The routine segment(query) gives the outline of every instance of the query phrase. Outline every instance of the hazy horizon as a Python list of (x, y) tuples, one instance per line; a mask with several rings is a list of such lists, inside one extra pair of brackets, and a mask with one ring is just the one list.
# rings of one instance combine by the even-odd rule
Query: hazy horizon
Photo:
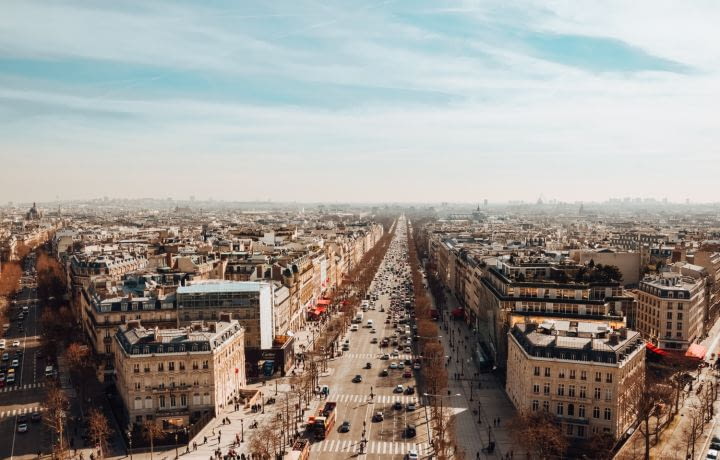
[(685, 3), (652, 1), (570, 2), (541, 0), (420, 2), (215, 2), (211, 5), (175, 2), (132, 2), (93, 4), (72, 0), (60, 4), (31, 1), (5, 1), (0, 19), (0, 70), (1, 202), (71, 200), (107, 196), (213, 199), (231, 201), (263, 201), (401, 203), (537, 201), (601, 202), (610, 197), (655, 197), (679, 203), (719, 202), (720, 142), (716, 111), (720, 101), (720, 3), (703, 1)]

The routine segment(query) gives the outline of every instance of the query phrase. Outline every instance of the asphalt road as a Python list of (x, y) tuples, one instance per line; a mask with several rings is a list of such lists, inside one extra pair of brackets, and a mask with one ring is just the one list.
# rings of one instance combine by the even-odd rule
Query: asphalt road
[[(44, 398), (44, 362), (37, 358), (39, 347), (39, 311), (38, 300), (34, 289), (25, 286), (17, 298), (17, 304), (11, 307), (11, 327), (5, 337), (7, 344), (6, 352), (10, 354), (8, 364), (12, 362), (13, 356), (20, 350), (23, 354), (18, 356), (19, 366), (16, 370), (16, 383), (0, 388), (0, 458), (18, 459), (35, 458), (39, 450), (47, 451), (50, 444), (50, 435), (42, 422), (28, 422), (28, 431), (24, 433), (17, 433), (18, 417), (25, 414), (29, 417), (32, 412), (42, 410), (42, 402)], [(16, 318), (23, 306), (28, 306), (29, 313), (25, 319), (19, 322)], [(11, 343), (16, 340), (20, 341), (20, 347), (12, 347)], [(19, 324), (23, 325), (24, 331), (19, 330)]]
[[(350, 350), (329, 363), (333, 371), (329, 377), (320, 378), (320, 384), (330, 385), (329, 401), (338, 402), (336, 425), (331, 434), (323, 441), (314, 443), (312, 447), (312, 458), (331, 459), (358, 457), (364, 430), (367, 441), (362, 458), (369, 459), (404, 458), (409, 449), (416, 449), (421, 455), (428, 452), (427, 423), (424, 408), (418, 405), (415, 411), (407, 411), (407, 402), (418, 402), (419, 394), (409, 395), (394, 393), (393, 389), (399, 384), (416, 386), (414, 370), (410, 378), (403, 377), (404, 370), (390, 370), (387, 377), (380, 377), (381, 370), (412, 356), (411, 354), (400, 352), (398, 357), (387, 360), (379, 359), (383, 353), (391, 353), (395, 347), (380, 348), (379, 344), (372, 344), (371, 340), (376, 337), (379, 341), (384, 337), (390, 337), (395, 331), (391, 324), (384, 324), (390, 307), (390, 292), (397, 292), (398, 278), (393, 276), (383, 282), (379, 279), (389, 259), (407, 254), (406, 227), (404, 220), (399, 223), (395, 238), (391, 244), (385, 259), (378, 270), (373, 286), (384, 284), (388, 292), (379, 295), (378, 301), (374, 302), (375, 309), (365, 312), (362, 324), (358, 331), (349, 331), (346, 336), (350, 343)], [(417, 435), (413, 438), (406, 438), (404, 432), (408, 423), (415, 424)], [(350, 432), (340, 434), (339, 429), (343, 421), (350, 421)], [(372, 415), (381, 411), (384, 419), (378, 422), (372, 422)], [(366, 325), (368, 319), (372, 319), (377, 332), (373, 333)], [(352, 379), (357, 375), (362, 376), (362, 382), (353, 384)], [(402, 403), (402, 409), (396, 409), (392, 406), (397, 401)], [(372, 369), (364, 369), (367, 362), (371, 363)]]

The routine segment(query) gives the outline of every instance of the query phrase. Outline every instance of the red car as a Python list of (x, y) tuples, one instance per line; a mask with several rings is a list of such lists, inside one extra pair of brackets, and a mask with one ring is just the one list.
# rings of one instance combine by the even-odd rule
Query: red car
[(407, 378), (411, 378), (412, 376), (412, 372), (408, 370), (403, 373), (403, 377)]

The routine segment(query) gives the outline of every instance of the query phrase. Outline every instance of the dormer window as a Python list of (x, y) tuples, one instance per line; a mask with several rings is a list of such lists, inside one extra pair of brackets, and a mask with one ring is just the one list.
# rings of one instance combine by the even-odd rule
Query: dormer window
[(158, 354), (159, 353), (163, 353), (163, 346), (161, 345), (159, 345), (157, 349)]

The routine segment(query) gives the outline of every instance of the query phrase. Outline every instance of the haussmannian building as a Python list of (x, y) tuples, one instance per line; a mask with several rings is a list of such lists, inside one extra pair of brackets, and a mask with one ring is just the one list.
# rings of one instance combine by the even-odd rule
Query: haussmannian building
[(587, 438), (606, 433), (617, 439), (630, 428), (635, 421), (633, 408), (639, 385), (643, 385), (645, 372), (645, 345), (639, 332), (623, 329), (614, 330), (608, 325), (591, 322), (546, 319), (543, 323), (531, 322), (516, 323), (508, 335), (507, 394), (520, 413), (543, 411), (551, 413), (566, 435), (572, 438)]
[(245, 386), (245, 371), (244, 331), (239, 322), (231, 319), (229, 314), (220, 313), (218, 322), (195, 322), (184, 328), (174, 329), (143, 328), (139, 321), (131, 321), (119, 327), (115, 335), (114, 352), (117, 388), (124, 405), (129, 429), (134, 425), (139, 425), (147, 421), (153, 421), (167, 431), (179, 429), (198, 420), (204, 415), (217, 415), (222, 406), (239, 394), (239, 390)]

